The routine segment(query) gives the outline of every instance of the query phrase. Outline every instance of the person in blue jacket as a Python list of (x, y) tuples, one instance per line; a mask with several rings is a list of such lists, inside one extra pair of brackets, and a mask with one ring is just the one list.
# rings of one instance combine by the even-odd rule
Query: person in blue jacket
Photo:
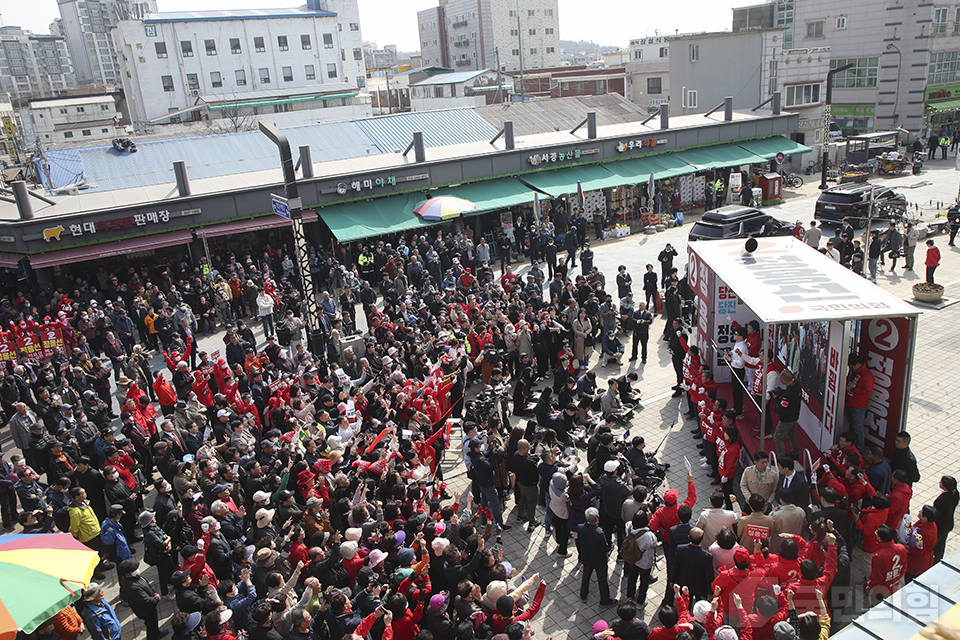
[(84, 589), (83, 594), (84, 605), (81, 614), (86, 628), (90, 633), (93, 640), (121, 640), (121, 627), (120, 622), (113, 608), (104, 598), (103, 586), (98, 583), (92, 582)]
[(123, 576), (120, 572), (119, 567), (122, 562), (133, 557), (123, 526), (120, 521), (125, 509), (122, 505), (114, 504), (109, 507), (108, 516), (101, 525), (101, 532), (100, 536), (102, 545), (108, 559), (116, 564), (118, 575), (118, 583)]

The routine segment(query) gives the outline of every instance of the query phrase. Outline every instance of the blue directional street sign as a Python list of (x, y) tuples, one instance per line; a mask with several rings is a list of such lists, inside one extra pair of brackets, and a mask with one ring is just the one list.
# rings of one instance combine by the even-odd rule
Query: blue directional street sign
[(284, 218), (290, 221), (290, 211), (287, 198), (276, 195), (272, 195), (272, 209), (275, 214)]

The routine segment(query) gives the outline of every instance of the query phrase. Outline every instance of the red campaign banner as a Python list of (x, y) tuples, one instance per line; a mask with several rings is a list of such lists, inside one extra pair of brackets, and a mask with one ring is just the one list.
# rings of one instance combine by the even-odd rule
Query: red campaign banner
[(53, 357), (53, 351), (54, 347), (59, 347), (63, 353), (65, 343), (61, 327), (55, 326), (45, 325), (40, 327), (38, 332), (40, 337), (42, 352), (42, 359), (46, 360)]
[(281, 379), (270, 383), (269, 387), (272, 393), (277, 393), (281, 390), (286, 389), (289, 385), (289, 381), (285, 379)]
[(866, 440), (868, 445), (882, 446), (885, 455), (891, 455), (895, 447), (896, 434), (904, 428), (901, 422), (904, 405), (904, 394), (909, 355), (908, 351), (912, 319), (908, 318), (878, 318), (864, 322), (861, 331), (860, 353), (874, 377), (874, 385), (865, 419)]
[(2, 332), (0, 335), (0, 363), (11, 360), (17, 360), (17, 344), (11, 333)]
[(21, 359), (29, 359), (42, 360), (42, 346), (38, 337), (32, 333), (27, 333), (16, 338), (17, 346)]
[(755, 539), (765, 540), (769, 538), (770, 531), (768, 527), (757, 525), (747, 525), (746, 535)]

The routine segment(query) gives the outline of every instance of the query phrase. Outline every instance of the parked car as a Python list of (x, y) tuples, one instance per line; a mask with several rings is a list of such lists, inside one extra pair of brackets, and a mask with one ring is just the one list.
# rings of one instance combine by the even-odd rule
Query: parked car
[(871, 196), (871, 191), (875, 189), (873, 197), (873, 218), (879, 220), (899, 219), (906, 210), (907, 201), (904, 195), (886, 187), (867, 184), (845, 184), (836, 186), (822, 192), (817, 201), (815, 211), (815, 219), (822, 222), (840, 224), (844, 218), (849, 218), (854, 227), (861, 228), (866, 226), (869, 215)]
[[(707, 211), (703, 214), (700, 221), (694, 224), (688, 236), (688, 241), (745, 238), (751, 236), (758, 236), (764, 224), (770, 215), (758, 209), (736, 205), (730, 205)], [(782, 236), (791, 234), (794, 225), (773, 218), (774, 231), (771, 235)]]

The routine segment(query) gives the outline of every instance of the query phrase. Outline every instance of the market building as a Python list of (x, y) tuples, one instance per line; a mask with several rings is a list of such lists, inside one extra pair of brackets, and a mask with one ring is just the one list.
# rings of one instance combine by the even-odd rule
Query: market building
[[(726, 180), (730, 173), (767, 172), (779, 154), (803, 153), (807, 149), (783, 136), (795, 128), (798, 115), (780, 111), (734, 111), (731, 99), (726, 109), (711, 115), (670, 117), (666, 108), (659, 118), (599, 125), (593, 111), (581, 122), (558, 122), (547, 132), (515, 135), (508, 119), (500, 132), (469, 109), (403, 114), (368, 119), (361, 123), (339, 123), (339, 129), (310, 139), (310, 126), (287, 132), (293, 148), (311, 146), (318, 163), (301, 156), (302, 166), (298, 184), (310, 241), (327, 247), (375, 237), (425, 230), (430, 226), (412, 213), (415, 205), (426, 197), (450, 193), (478, 204), (476, 212), (445, 224), (461, 226), (476, 238), (512, 231), (513, 214), (519, 210), (533, 217), (534, 195), (539, 196), (542, 214), (552, 214), (559, 228), (579, 203), (572, 195), (582, 188), (585, 209), (606, 211), (619, 220), (640, 222), (652, 180), (655, 190), (679, 190), (684, 211), (703, 210), (705, 181)], [(210, 177), (191, 176), (183, 164), (176, 172), (177, 181), (133, 186), (129, 176), (117, 187), (43, 199), (19, 194), (16, 203), (0, 203), (0, 266), (19, 270), (43, 284), (61, 283), (78, 270), (95, 270), (99, 261), (134, 263), (145, 254), (158, 263), (200, 258), (213, 241), (237, 250), (281, 241), (289, 222), (271, 213), (272, 194), (283, 193), (278, 160), (270, 168)], [(237, 161), (243, 147), (266, 158), (270, 144), (265, 138), (259, 153), (253, 138), (218, 136), (206, 143), (224, 145), (215, 153)], [(131, 175), (149, 175), (149, 167), (136, 168), (135, 162), (154, 162), (153, 172), (160, 175), (159, 166), (176, 158), (153, 157), (146, 142), (136, 155), (122, 157)]]

